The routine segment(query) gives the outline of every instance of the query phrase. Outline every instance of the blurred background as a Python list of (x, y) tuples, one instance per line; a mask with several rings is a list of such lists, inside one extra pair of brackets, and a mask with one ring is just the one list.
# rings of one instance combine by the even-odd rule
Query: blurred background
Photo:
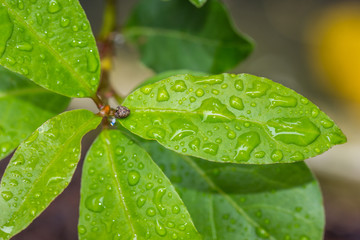
[[(341, 0), (270, 0), (223, 0), (238, 30), (250, 36), (256, 43), (255, 51), (232, 72), (237, 73), (249, 73), (271, 79), (295, 90), (309, 99), (317, 105), (333, 119), (348, 137), (348, 144), (337, 146), (322, 155), (306, 161), (318, 179), (322, 188), (326, 213), (325, 240), (360, 240), (360, 164), (358, 160), (360, 155), (360, 9), (360, 1)], [(77, 239), (77, 225), (81, 163), (72, 182), (62, 195), (57, 198), (46, 211), (25, 230), (12, 239), (30, 240), (57, 239), (68, 240)], [(154, 73), (139, 62), (139, 57), (136, 50), (126, 44), (120, 34), (117, 39), (118, 44), (112, 80), (118, 92), (126, 96), (133, 87)], [(103, 1), (86, 1), (81, 1), (96, 34), (100, 30), (102, 18)], [(136, 1), (118, 0), (118, 25), (120, 29)], [(90, 109), (97, 110), (91, 101), (75, 99), (69, 107), (73, 109), (87, 104)], [(84, 153), (96, 134), (91, 132), (84, 144)], [(8, 161), (1, 161), (0, 170), (4, 171)]]

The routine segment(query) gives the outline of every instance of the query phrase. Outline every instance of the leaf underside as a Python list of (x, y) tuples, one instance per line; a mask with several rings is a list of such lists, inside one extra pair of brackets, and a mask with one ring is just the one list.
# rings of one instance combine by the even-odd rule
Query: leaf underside
[(187, 69), (211, 73), (220, 73), (232, 68), (247, 57), (253, 49), (253, 45), (247, 37), (236, 32), (223, 5), (216, 0), (212, 0), (199, 9), (195, 8), (192, 4), (187, 1), (181, 0), (163, 1), (159, 0), (142, 0), (134, 9), (124, 29), (123, 33), (128, 40), (138, 46), (141, 54), (141, 60), (149, 67), (158, 72), (179, 69)]
[(1, 213), (0, 224), (0, 239), (8, 239), (27, 227), (66, 187), (69, 183), (80, 158), (81, 150), (81, 140), (84, 135), (98, 126), (101, 121), (101, 118), (86, 110), (74, 110), (59, 115), (47, 121), (19, 146), (11, 160), (2, 178), (0, 192), (0, 209)]
[(94, 95), (98, 86), (100, 76), (99, 57), (95, 41), (88, 21), (85, 14), (77, 0), (49, 0), (25, 1), (1, 0), (0, 3), (0, 64), (13, 71), (21, 74), (45, 88), (69, 97), (90, 97)]
[(154, 84), (145, 86), (135, 91), (126, 98), (123, 104), (132, 111), (128, 118), (120, 120), (121, 124), (130, 131), (146, 139), (156, 140), (166, 147), (180, 153), (219, 162), (247, 163), (252, 164), (286, 163), (300, 161), (317, 155), (327, 150), (332, 146), (346, 142), (346, 138), (333, 121), (314, 104), (294, 91), (267, 79), (247, 74), (222, 74), (206, 77), (197, 77), (189, 75), (179, 75), (165, 79)]
[(145, 151), (117, 130), (104, 130), (94, 142), (87, 155), (83, 169), (81, 191), (79, 230), (79, 239), (96, 239), (100, 236), (104, 239), (201, 239), (194, 227), (191, 219), (183, 203), (170, 182)]
[(230, 239), (234, 240), (257, 239), (288, 239), (321, 240), (324, 228), (324, 213), (321, 194), (318, 184), (307, 167), (303, 162), (289, 164), (263, 165), (246, 165), (213, 163), (192, 157), (177, 154), (165, 148), (153, 141), (143, 141), (140, 145), (144, 147), (173, 183), (182, 198), (192, 217), (196, 227), (201, 234), (204, 240), (215, 240)]
[(0, 159), (4, 158), (14, 150), (17, 146), (43, 123), (50, 118), (63, 111), (69, 103), (70, 99), (66, 97), (51, 92), (42, 88), (21, 76), (11, 72), (0, 66), (0, 134)]

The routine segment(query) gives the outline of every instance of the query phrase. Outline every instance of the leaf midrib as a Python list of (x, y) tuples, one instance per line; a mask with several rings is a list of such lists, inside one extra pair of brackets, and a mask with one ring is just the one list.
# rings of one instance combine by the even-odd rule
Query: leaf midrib
[(14, 11), (12, 9), (6, 2), (7, 1), (1, 1), (4, 6), (6, 6), (9, 13), (16, 18), (16, 20), (26, 26), (29, 31), (38, 41), (38, 43), (44, 45), (49, 51), (51, 53), (58, 59), (59, 59), (63, 66), (74, 76), (89, 93), (93, 92), (91, 88), (86, 81), (82, 78), (80, 74), (77, 73), (74, 69), (60, 54), (56, 52), (54, 48), (45, 41), (38, 35), (36, 30), (30, 25), (21, 17)]
[[(82, 133), (84, 129), (85, 129), (92, 123), (95, 118), (96, 120), (96, 116), (94, 116), (94, 117), (79, 127), (77, 132), (70, 137), (69, 137), (67, 142), (62, 145), (64, 147), (60, 148), (60, 151), (56, 153), (54, 157), (50, 160), (42, 173), (32, 184), (32, 186), (36, 186), (36, 185), (43, 177), (42, 175), (47, 172), (47, 171), (54, 161), (61, 157), (63, 152), (66, 150), (68, 150), (67, 146), (77, 137)], [(9, 222), (13, 221), (14, 215), (19, 212), (22, 208), (23, 204), (25, 201), (31, 194), (35, 187), (32, 187), (27, 193), (20, 204), (18, 205), (20, 206), (17, 211), (13, 212), (13, 213), (9, 219), (8, 222)], [(21, 228), (20, 231), (22, 230)]]
[[(190, 157), (182, 155), (181, 157), (204, 179), (213, 190), (217, 192), (221, 195), (235, 208), (237, 212), (243, 216), (249, 223), (255, 227), (259, 227), (262, 228), (259, 224), (248, 215), (241, 206), (240, 206), (227, 194), (210, 179), (206, 174)], [(269, 234), (270, 239), (275, 240), (276, 240), (276, 238)]]
[[(115, 168), (115, 164), (114, 157), (109, 145), (105, 142), (105, 147), (107, 154), (109, 157), (109, 161), (111, 168), (112, 173), (114, 173), (110, 176), (112, 176), (117, 187), (116, 188), (118, 192), (121, 204), (122, 204), (124, 211), (128, 221), (131, 228), (132, 234), (133, 232), (133, 237), (136, 236), (137, 236), (134, 225), (133, 225), (130, 212), (124, 199), (125, 199), (119, 179), (116, 178), (117, 172)], [(104, 131), (104, 138), (105, 136), (108, 140), (110, 138), (108, 132), (109, 131)]]
[[(202, 45), (217, 46), (224, 46), (229, 47), (229, 46), (237, 48), (243, 48), (243, 44), (239, 44), (235, 41), (229, 41), (221, 39), (212, 39), (193, 35), (193, 34), (181, 31), (172, 30), (163, 28), (148, 27), (144, 26), (140, 26), (136, 27), (128, 27), (124, 30), (124, 34), (130, 36), (143, 35), (150, 36), (154, 36), (159, 35), (171, 38), (186, 40), (197, 43)], [(240, 38), (239, 36), (236, 37)]]

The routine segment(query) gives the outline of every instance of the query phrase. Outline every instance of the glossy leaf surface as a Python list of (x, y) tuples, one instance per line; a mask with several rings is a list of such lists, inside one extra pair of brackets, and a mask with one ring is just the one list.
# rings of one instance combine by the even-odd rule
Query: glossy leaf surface
[(104, 130), (93, 144), (86, 158), (83, 169), (80, 206), (79, 239), (97, 239), (100, 235), (102, 239), (200, 239), (198, 234), (183, 203), (170, 182), (146, 152), (132, 141), (116, 130)]
[(29, 225), (51, 202), (56, 197), (66, 188), (70, 181), (80, 158), (81, 138), (88, 132), (96, 128), (101, 121), (101, 118), (86, 110), (77, 110), (66, 112), (51, 119), (46, 122), (21, 144), (12, 158), (5, 172), (1, 182), (0, 195), (0, 208), (1, 212), (0, 225), (0, 239), (8, 239)]
[(21, 76), (13, 73), (0, 66), (0, 134), (0, 159), (4, 158), (10, 153), (26, 138), (48, 119), (61, 112), (66, 108), (70, 100), (71, 99), (56, 94), (42, 88)]
[(223, 5), (216, 0), (212, 0), (199, 9), (195, 7), (187, 1), (181, 0), (164, 1), (158, 0), (142, 0), (133, 11), (125, 27), (124, 32), (127, 39), (139, 47), (142, 61), (148, 66), (158, 72), (177, 69), (187, 69), (212, 73), (218, 73), (223, 72), (235, 66), (249, 55), (253, 47), (248, 38), (237, 33), (233, 28), (226, 11)]
[(49, 0), (25, 1), (1, 0), (0, 3), (0, 64), (13, 71), (21, 74), (45, 88), (70, 97), (90, 97), (95, 93), (99, 82), (100, 71), (99, 57), (94, 37), (93, 37), (90, 26), (85, 14), (80, 5), (78, 0)]
[(215, 163), (206, 161), (192, 157), (177, 154), (164, 148), (154, 141), (141, 144), (164, 171), (176, 188), (186, 205), (192, 217), (196, 227), (201, 234), (204, 240), (218, 240), (229, 239), (234, 240), (257, 239), (286, 239), (321, 240), (324, 228), (324, 213), (321, 194), (318, 184), (307, 167), (303, 162), (290, 164), (258, 165), (247, 165)]
[(206, 0), (190, 0), (191, 3), (197, 7), (201, 7), (208, 1)]
[(178, 75), (138, 89), (127, 97), (123, 104), (131, 110), (130, 116), (120, 121), (125, 127), (134, 133), (146, 139), (155, 139), (166, 147), (180, 153), (220, 162), (263, 164), (300, 161), (319, 154), (327, 150), (334, 145), (346, 142), (346, 138), (333, 121), (308, 100), (290, 89), (266, 79), (247, 74), (222, 74), (205, 77), (196, 77), (189, 75)]

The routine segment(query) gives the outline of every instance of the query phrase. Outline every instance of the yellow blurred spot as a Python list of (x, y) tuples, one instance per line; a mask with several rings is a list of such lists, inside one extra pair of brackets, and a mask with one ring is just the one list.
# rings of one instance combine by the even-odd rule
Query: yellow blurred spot
[(110, 71), (112, 68), (112, 59), (109, 57), (104, 57), (106, 58), (102, 59), (101, 66), (103, 70), (104, 71)]
[(314, 22), (309, 33), (312, 42), (311, 49), (313, 64), (315, 70), (326, 81), (325, 84), (334, 94), (338, 96), (354, 102), (360, 103), (360, 4), (355, 5), (353, 4), (344, 4), (329, 9), (319, 16), (318, 20)]

